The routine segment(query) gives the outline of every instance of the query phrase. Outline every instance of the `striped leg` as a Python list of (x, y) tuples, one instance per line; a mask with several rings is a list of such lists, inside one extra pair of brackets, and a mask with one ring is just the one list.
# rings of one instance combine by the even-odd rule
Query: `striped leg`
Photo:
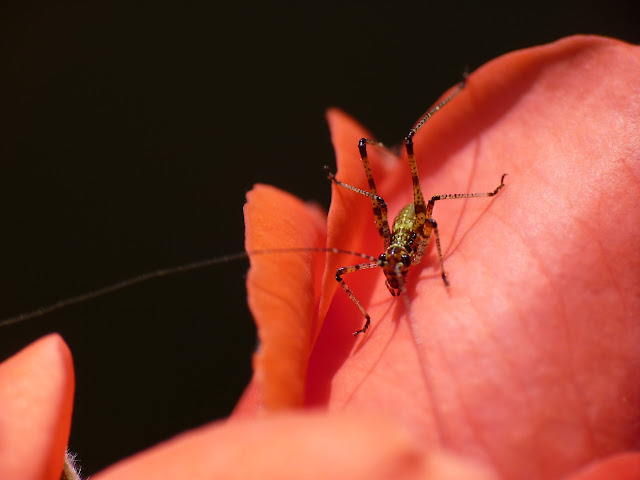
[[(418, 231), (422, 231), (425, 227), (427, 220), (431, 218), (430, 212), (427, 212), (427, 208), (424, 196), (421, 189), (415, 156), (413, 146), (413, 137), (432, 116), (454, 98), (466, 85), (466, 73), (462, 80), (454, 91), (428, 111), (417, 123), (411, 130), (405, 139), (405, 145), (407, 153), (413, 185), (414, 199), (414, 205), (416, 217), (416, 227)], [(418, 263), (421, 255), (417, 259)]]
[(349, 297), (359, 309), (364, 316), (366, 320), (363, 328), (353, 333), (354, 337), (361, 333), (365, 333), (369, 327), (370, 323), (370, 317), (364, 308), (357, 299), (347, 284), (341, 279), (342, 275), (360, 270), (373, 268), (381, 266), (381, 262), (378, 261), (374, 262), (370, 262), (339, 268), (336, 273), (336, 279)]
[(507, 175), (506, 173), (502, 175), (500, 183), (494, 191), (485, 193), (476, 193), (454, 194), (450, 194), (434, 195), (428, 203), (427, 208), (427, 213), (429, 217), (431, 217), (435, 202), (439, 200), (450, 199), (459, 199), (477, 197), (491, 197), (496, 195), (505, 187), (504, 179)]
[(327, 166), (325, 168), (328, 178), (338, 185), (370, 198), (372, 203), (374, 218), (378, 231), (383, 241), (385, 250), (390, 246), (390, 230), (388, 220), (387, 204), (382, 197), (378, 195), (377, 190), (370, 166), (367, 151), (367, 145), (372, 145), (384, 148), (383, 144), (374, 140), (363, 138), (359, 142), (358, 147), (368, 182), (369, 188), (368, 192), (353, 186), (341, 182), (336, 179)]
[[(426, 238), (426, 242), (424, 246), (425, 248), (432, 230), (436, 241), (436, 244), (443, 280), (446, 286), (450, 286), (449, 285), (444, 268), (442, 255), (436, 221), (431, 218), (435, 202), (439, 200), (450, 199), (460, 199), (478, 197), (491, 197), (496, 195), (505, 187), (504, 180), (506, 173), (502, 175), (500, 183), (494, 191), (485, 193), (450, 194), (438, 195), (434, 195), (429, 201), (427, 207), (427, 212), (428, 220), (424, 228), (425, 233), (422, 239)], [(419, 256), (415, 261), (418, 264), (424, 251), (422, 241), (417, 251)]]
[(428, 218), (424, 227), (424, 232), (415, 254), (413, 261), (414, 266), (415, 265), (419, 264), (430, 239), (431, 234), (433, 233), (435, 240), (437, 252), (441, 268), (441, 274), (445, 286), (449, 286), (449, 283), (446, 277), (446, 274), (444, 269), (442, 252), (438, 229), (436, 221), (431, 218)]
[(384, 250), (386, 251), (390, 244), (390, 232), (388, 220), (387, 206), (382, 197), (378, 196), (367, 153), (367, 145), (373, 145), (379, 147), (385, 147), (382, 143), (370, 139), (362, 138), (359, 142), (358, 147), (361, 159), (369, 185), (369, 192), (373, 195), (371, 196), (374, 218), (375, 222), (384, 244)]

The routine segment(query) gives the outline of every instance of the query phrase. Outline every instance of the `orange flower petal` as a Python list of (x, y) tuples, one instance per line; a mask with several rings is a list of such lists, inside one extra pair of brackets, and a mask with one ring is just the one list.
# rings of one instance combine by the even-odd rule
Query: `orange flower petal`
[(253, 417), (260, 410), (262, 401), (260, 391), (256, 383), (255, 378), (252, 379), (245, 389), (241, 397), (238, 401), (231, 415), (232, 419), (247, 417)]
[[(403, 302), (389, 296), (381, 271), (360, 272), (345, 279), (372, 316), (373, 326), (358, 342), (349, 335), (364, 322), (356, 307), (340, 292), (334, 296), (309, 364), (307, 403), (336, 410), (386, 412), (402, 420), (428, 445), (439, 445), (494, 465), (505, 478), (557, 477), (602, 456), (636, 446), (640, 413), (640, 386), (635, 367), (640, 360), (640, 229), (638, 224), (640, 199), (640, 108), (634, 99), (640, 97), (640, 48), (600, 37), (572, 37), (550, 45), (512, 53), (487, 64), (470, 76), (467, 88), (415, 135), (415, 148), (425, 194), (492, 191), (498, 184), (502, 173), (508, 173), (505, 190), (493, 199), (445, 200), (437, 203), (433, 215), (438, 222), (451, 288), (443, 287), (433, 246), (428, 249), (421, 265), (412, 269), (407, 286), (412, 309), (408, 318)], [(368, 208), (364, 222), (371, 224), (370, 201), (344, 189), (335, 192), (329, 219), (329, 244), (379, 255), (382, 243), (373, 226), (354, 226)], [(411, 200), (411, 183), (405, 161), (371, 156), (379, 190), (389, 205), (391, 216)], [(356, 145), (361, 132), (345, 115), (331, 113), (331, 128), (348, 133), (350, 140), (336, 143), (338, 158), (350, 163), (339, 167), (338, 178), (361, 187), (363, 181), (348, 177), (360, 167)]]
[[(254, 359), (254, 377), (263, 405), (269, 409), (274, 409), (302, 405), (307, 362), (310, 354), (312, 339), (321, 326), (316, 314), (320, 293), (320, 278), (325, 254), (321, 252), (303, 252), (294, 254), (290, 252), (281, 254), (255, 255), (251, 257), (251, 266), (247, 282), (249, 305), (257, 324), (260, 344)], [(324, 214), (318, 207), (306, 204), (289, 194), (268, 186), (258, 185), (248, 194), (245, 207), (246, 229), (246, 250), (250, 252), (307, 247), (324, 247), (326, 239), (326, 222)]]
[(69, 349), (59, 335), (51, 334), (38, 340), (0, 364), (0, 479), (40, 480), (47, 479), (58, 480), (61, 474), (69, 435), (73, 401), (74, 381), (72, 358)]
[(397, 480), (424, 479), (442, 480), (454, 478), (469, 480), (489, 480), (496, 477), (476, 466), (468, 464), (455, 457), (439, 452), (428, 454), (416, 446), (414, 439), (406, 430), (388, 419), (355, 414), (329, 416), (325, 414), (308, 412), (273, 416), (249, 422), (239, 421), (223, 424), (217, 423), (182, 435), (120, 463), (93, 477), (94, 480), (122, 480), (146, 478), (157, 480), (182, 478), (197, 479), (255, 479), (271, 480), (304, 479), (387, 480), (392, 478)]
[(631, 453), (616, 455), (594, 462), (578, 472), (569, 476), (564, 480), (608, 480), (612, 479), (619, 480), (640, 480), (640, 452)]

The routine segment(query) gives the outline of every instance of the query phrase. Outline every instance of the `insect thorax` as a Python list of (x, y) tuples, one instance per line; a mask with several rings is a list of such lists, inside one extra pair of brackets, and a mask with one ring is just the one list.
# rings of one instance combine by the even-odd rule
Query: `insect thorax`
[(415, 211), (413, 202), (406, 206), (399, 212), (394, 221), (389, 246), (381, 258), (385, 263), (383, 270), (390, 286), (395, 289), (399, 289), (398, 278), (399, 275), (404, 278), (414, 258), (417, 245), (414, 244), (421, 238), (417, 228)]

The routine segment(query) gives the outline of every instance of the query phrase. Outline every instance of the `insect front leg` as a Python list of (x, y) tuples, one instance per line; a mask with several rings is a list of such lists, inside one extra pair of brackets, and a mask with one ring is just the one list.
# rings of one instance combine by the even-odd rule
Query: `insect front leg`
[(430, 218), (431, 216), (435, 202), (440, 200), (449, 199), (459, 199), (477, 197), (489, 197), (497, 195), (505, 186), (504, 179), (507, 175), (505, 172), (502, 176), (499, 184), (494, 191), (485, 193), (475, 193), (453, 194), (434, 195), (429, 201), (427, 207), (427, 213)]
[(436, 221), (431, 218), (435, 202), (439, 200), (450, 199), (458, 199), (478, 197), (490, 197), (496, 195), (505, 187), (504, 180), (506, 173), (502, 175), (500, 183), (493, 192), (479, 193), (453, 194), (435, 195), (429, 200), (426, 210), (427, 216), (427, 221), (424, 226), (424, 234), (416, 255), (416, 263), (418, 263), (428, 243), (431, 233), (434, 234), (438, 256), (441, 268), (441, 274), (445, 286), (450, 286), (444, 268), (443, 258)]
[(361, 333), (365, 333), (369, 327), (370, 323), (370, 317), (364, 308), (357, 299), (349, 287), (341, 277), (345, 274), (361, 270), (373, 268), (381, 266), (379, 262), (369, 262), (340, 268), (336, 271), (336, 279), (341, 286), (352, 301), (359, 309), (364, 316), (366, 320), (363, 328), (353, 333), (354, 337)]

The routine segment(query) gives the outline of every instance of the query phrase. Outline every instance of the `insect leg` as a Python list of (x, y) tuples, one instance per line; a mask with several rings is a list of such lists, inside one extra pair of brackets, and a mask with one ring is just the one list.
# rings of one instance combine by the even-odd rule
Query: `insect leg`
[(421, 189), (415, 156), (413, 148), (412, 133), (410, 133), (405, 140), (405, 145), (408, 157), (413, 188), (414, 199), (415, 223), (415, 227), (418, 232), (422, 231), (429, 216), (427, 216), (427, 208), (424, 196)]
[[(421, 232), (432, 215), (428, 212), (424, 196), (421, 189), (415, 156), (413, 146), (413, 137), (428, 120), (438, 111), (455, 97), (466, 85), (466, 73), (462, 81), (458, 84), (456, 89), (449, 95), (429, 110), (417, 123), (411, 130), (405, 139), (405, 145), (407, 153), (413, 185), (414, 197), (414, 206), (416, 218), (416, 229)], [(423, 252), (428, 242), (428, 235), (425, 244), (421, 248)], [(415, 255), (418, 264), (422, 255)]]
[(436, 221), (431, 218), (435, 202), (439, 200), (450, 199), (457, 199), (477, 197), (491, 197), (499, 193), (505, 187), (504, 180), (506, 173), (502, 175), (500, 183), (493, 192), (479, 193), (453, 194), (435, 195), (429, 200), (427, 207), (427, 213), (428, 219), (424, 227), (423, 240), (427, 239), (423, 246), (422, 241), (418, 248), (415, 262), (419, 263), (421, 257), (428, 242), (431, 232), (434, 234), (443, 280), (446, 286), (449, 286), (443, 264), (443, 260)]
[(432, 116), (443, 107), (453, 99), (466, 85), (466, 81), (468, 74), (465, 72), (463, 75), (463, 79), (457, 84), (456, 89), (452, 93), (437, 104), (424, 114), (412, 129), (408, 135), (408, 137), (413, 137)]
[(385, 250), (389, 247), (390, 241), (390, 228), (389, 228), (387, 207), (386, 203), (382, 197), (378, 195), (377, 190), (369, 162), (367, 151), (367, 145), (372, 145), (384, 148), (383, 144), (374, 140), (363, 138), (359, 141), (358, 148), (368, 181), (369, 187), (369, 193), (363, 190), (343, 183), (337, 180), (333, 174), (328, 171), (328, 167), (324, 167), (327, 174), (328, 178), (337, 184), (353, 191), (371, 198), (373, 210), (374, 218), (378, 231), (383, 241)]
[(374, 145), (380, 147), (384, 147), (382, 143), (369, 139), (363, 138), (359, 140), (358, 148), (365, 171), (369, 186), (369, 191), (377, 197), (371, 197), (374, 217), (379, 233), (383, 240), (384, 244), (384, 251), (390, 246), (390, 231), (388, 221), (387, 207), (385, 202), (377, 195), (377, 191), (375, 183), (368, 158), (367, 149), (367, 145)]
[(373, 268), (381, 266), (379, 262), (369, 262), (340, 268), (336, 271), (336, 279), (349, 297), (365, 317), (366, 321), (363, 328), (353, 333), (354, 337), (361, 333), (365, 333), (369, 327), (370, 323), (370, 317), (364, 308), (357, 299), (347, 284), (341, 279), (342, 275), (360, 270)]
[(450, 194), (434, 195), (428, 203), (427, 207), (427, 211), (429, 218), (431, 216), (435, 202), (439, 200), (450, 199), (459, 199), (477, 197), (491, 197), (496, 195), (505, 187), (504, 179), (507, 175), (505, 172), (502, 176), (499, 184), (494, 191), (485, 193), (474, 193), (454, 194)]
[(424, 233), (415, 255), (414, 264), (419, 264), (426, 248), (429, 242), (431, 233), (434, 235), (438, 257), (441, 268), (441, 274), (445, 286), (450, 286), (444, 268), (443, 257), (437, 224), (432, 218), (428, 218), (424, 227)]

